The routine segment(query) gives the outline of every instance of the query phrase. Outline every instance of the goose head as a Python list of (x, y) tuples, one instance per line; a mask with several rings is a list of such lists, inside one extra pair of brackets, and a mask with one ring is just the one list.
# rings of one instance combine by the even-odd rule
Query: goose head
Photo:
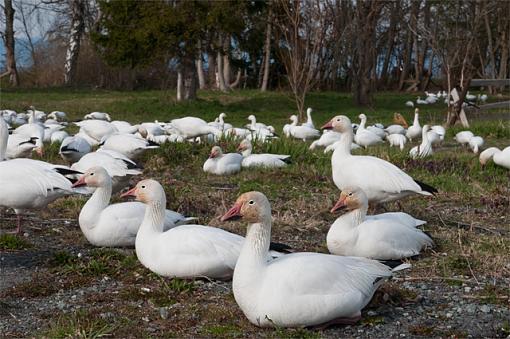
[(210, 159), (220, 157), (223, 153), (221, 147), (217, 146), (214, 146), (211, 150), (209, 157)]
[(238, 152), (242, 152), (246, 150), (252, 150), (252, 145), (250, 141), (246, 139), (242, 141), (241, 142), (237, 148), (237, 150)]
[(297, 124), (298, 120), (298, 117), (295, 115), (291, 115), (289, 118), (289, 119), (293, 124)]
[(111, 178), (106, 169), (100, 166), (96, 166), (88, 169), (71, 187), (79, 187), (83, 186), (94, 187), (103, 187), (111, 185)]
[(341, 210), (345, 210), (349, 211), (354, 210), (361, 208), (368, 208), (368, 199), (366, 193), (360, 188), (354, 186), (343, 189), (338, 200), (334, 206), (331, 210), (331, 214)]
[(352, 127), (350, 119), (346, 116), (340, 115), (333, 117), (330, 121), (323, 126), (322, 125), (322, 129), (326, 129), (331, 130), (342, 133), (344, 133), (348, 131), (352, 131)]
[(227, 117), (227, 114), (223, 112), (221, 114), (220, 112), (219, 119), (220, 121)]
[(221, 218), (221, 221), (233, 220), (241, 218), (247, 222), (252, 223), (260, 223), (271, 219), (271, 209), (270, 204), (266, 196), (262, 193), (255, 191), (250, 191), (239, 196), (232, 208), (227, 211)]
[(361, 120), (367, 120), (367, 116), (365, 114), (361, 113), (362, 114), (359, 114), (358, 118)]
[(257, 122), (256, 121), (256, 119), (254, 115), (249, 115), (247, 119), (248, 120), (253, 123)]
[(128, 191), (122, 194), (121, 197), (133, 196), (136, 200), (141, 202), (147, 204), (158, 202), (162, 203), (162, 205), (166, 204), (166, 198), (164, 190), (161, 184), (155, 180), (151, 179), (146, 179), (138, 182), (136, 186)]

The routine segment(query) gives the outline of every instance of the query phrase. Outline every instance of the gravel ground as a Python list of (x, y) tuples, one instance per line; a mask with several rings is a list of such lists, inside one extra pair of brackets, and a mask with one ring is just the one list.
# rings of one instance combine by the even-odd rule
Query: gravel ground
[[(65, 249), (78, 259), (87, 258), (93, 250), (80, 236), (80, 232), (74, 221), (63, 222), (59, 219), (50, 227), (40, 227), (37, 219), (32, 219), (24, 237), (31, 245), (28, 249), (5, 251), (0, 252), (1, 273), (0, 288), (0, 333), (2, 337), (27, 337), (44, 335), (62, 319), (83, 311), (95, 310), (95, 317), (114, 324), (122, 316), (129, 318), (124, 328), (115, 327), (114, 336), (162, 336), (172, 333), (187, 337), (202, 336), (299, 336), (375, 338), (383, 337), (415, 337), (426, 336), (488, 338), (509, 336), (510, 312), (507, 299), (491, 299), (479, 297), (479, 292), (488, 286), (510, 286), (510, 279), (495, 281), (479, 276), (475, 279), (464, 276), (454, 276), (447, 280), (430, 279), (425, 276), (413, 276), (411, 272), (400, 272), (396, 278), (384, 286), (364, 312), (362, 321), (356, 325), (335, 327), (320, 331), (289, 332), (276, 332), (269, 330), (260, 330), (250, 325), (244, 318), (233, 302), (230, 282), (208, 281), (198, 280), (191, 283), (194, 290), (177, 296), (169, 306), (160, 306), (143, 297), (144, 292), (149, 296), (154, 286), (150, 281), (146, 281), (143, 268), (132, 270), (121, 270), (118, 275), (98, 274), (85, 281), (66, 285), (65, 277), (51, 265), (56, 253)], [(224, 319), (215, 319), (216, 325), (223, 326), (234, 321), (239, 328), (224, 332), (211, 332), (210, 322), (203, 320), (200, 312), (190, 312), (190, 308), (204, 308), (208, 310), (212, 307), (229, 308), (230, 312)], [(120, 297), (129, 287), (138, 289), (143, 296), (138, 299)], [(40, 280), (56, 286), (53, 290), (37, 295)], [(121, 255), (132, 255), (132, 249), (119, 249)], [(188, 327), (184, 328), (175, 327), (183, 318)], [(125, 278), (133, 274), (141, 279), (133, 281)], [(87, 332), (74, 332), (75, 336), (86, 336)]]

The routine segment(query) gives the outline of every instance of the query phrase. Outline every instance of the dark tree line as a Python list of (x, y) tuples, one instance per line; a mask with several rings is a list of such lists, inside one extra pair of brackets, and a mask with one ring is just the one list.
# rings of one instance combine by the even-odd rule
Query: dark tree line
[[(3, 74), (14, 87), (19, 84), (14, 45), (23, 32), (29, 42), (33, 63), (21, 72), (30, 72), (32, 85), (89, 85), (98, 87), (125, 88), (151, 87), (162, 88), (176, 88), (178, 100), (194, 99), (198, 88), (230, 91), (239, 88), (258, 88), (262, 91), (277, 89), (290, 90), (300, 113), (304, 110), (307, 92), (315, 90), (351, 90), (355, 104), (372, 105), (375, 91), (382, 90), (422, 91), (432, 87), (446, 90), (458, 86), (463, 97), (471, 78), (509, 78), (510, 1), (446, 0), (409, 0), (393, 1), (371, 0), (348, 1), (334, 0), (268, 0), (264, 1), (164, 0), (149, 1), (63, 0), (35, 0), (31, 9), (19, 0), (5, 0), (1, 10), (3, 26), (1, 34), (6, 50)], [(37, 12), (42, 10), (57, 13), (52, 25), (36, 45), (31, 37), (29, 26)]]

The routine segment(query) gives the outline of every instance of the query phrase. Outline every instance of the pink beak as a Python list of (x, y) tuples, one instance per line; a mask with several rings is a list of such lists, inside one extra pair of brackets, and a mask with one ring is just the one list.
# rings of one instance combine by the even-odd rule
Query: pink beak
[(126, 197), (131, 196), (136, 197), (136, 187), (133, 187), (133, 188), (126, 192), (120, 195), (122, 196), (119, 197)]
[(329, 121), (329, 122), (322, 126), (321, 129), (333, 129), (332, 121)]
[(85, 186), (87, 185), (85, 181), (85, 175), (84, 175), (80, 177), (78, 181), (77, 180), (74, 184), (73, 183), (71, 187), (74, 188), (78, 187)]
[(333, 207), (330, 212), (333, 213), (334, 213), (346, 207), (347, 206), (345, 200), (346, 200), (345, 196), (344, 198), (340, 198)]
[(241, 217), (241, 212), (242, 204), (240, 203), (235, 203), (231, 209), (230, 209), (221, 217), (221, 221), (224, 221), (236, 219)]
[(209, 158), (215, 158), (217, 156), (216, 152), (211, 152), (209, 156)]

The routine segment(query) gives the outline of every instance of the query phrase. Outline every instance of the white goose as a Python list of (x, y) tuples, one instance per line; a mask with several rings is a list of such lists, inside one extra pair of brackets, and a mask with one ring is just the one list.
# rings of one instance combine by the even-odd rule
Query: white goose
[(469, 140), (475, 135), (470, 131), (462, 131), (460, 132), (459, 132), (455, 135), (454, 140), (455, 140), (462, 145), (467, 145), (469, 144)]
[(495, 147), (491, 147), (487, 149), (480, 153), (479, 161), (483, 167), (491, 158), (495, 164), (506, 168), (510, 170), (510, 146), (509, 146), (502, 150)]
[(128, 185), (131, 177), (142, 173), (142, 169), (134, 162), (123, 155), (114, 151), (108, 150), (101, 150), (101, 149), (95, 152), (85, 154), (80, 160), (72, 165), (71, 169), (82, 172), (83, 173), (92, 167), (101, 166), (105, 168), (113, 182), (113, 192), (118, 192)]
[(56, 143), (62, 143), (64, 139), (65, 139), (70, 136), (69, 135), (66, 131), (59, 130), (61, 131), (55, 131), (55, 132), (51, 134), (50, 142), (51, 144)]
[(227, 114), (222, 112), (223, 113), (220, 113), (217, 119), (217, 123), (216, 121), (213, 123), (209, 123), (209, 125), (211, 125), (221, 130), (221, 131), (225, 131), (230, 129), (233, 128), (233, 125), (228, 123), (225, 123), (224, 118), (227, 117)]
[(68, 137), (63, 140), (59, 149), (59, 153), (63, 160), (71, 164), (77, 162), (86, 154), (91, 152), (91, 145), (83, 138), (77, 135), (76, 136)]
[(359, 187), (352, 187), (343, 190), (338, 201), (332, 209), (332, 213), (344, 209), (348, 211), (334, 222), (327, 235), (327, 246), (330, 253), (338, 255), (355, 256), (381, 260), (395, 260), (418, 255), (423, 248), (434, 246), (431, 238), (415, 226), (425, 224), (425, 222), (414, 218), (404, 213), (386, 213), (373, 216), (367, 216), (368, 204), (368, 199), (365, 193)]
[(283, 127), (283, 132), (286, 137), (290, 137), (290, 130), (292, 127), (293, 126), (297, 126), (298, 120), (297, 116), (295, 115), (291, 115), (289, 118), (290, 121), (291, 119), (291, 123), (289, 124), (285, 124)]
[(391, 146), (396, 146), (400, 148), (400, 150), (403, 150), (407, 140), (406, 136), (402, 134), (389, 134), (386, 138)]
[(308, 127), (309, 126), (303, 125), (298, 126), (297, 124), (298, 120), (297, 116), (293, 115), (290, 119), (292, 120), (292, 124), (290, 126), (289, 131), (289, 135), (297, 139), (301, 139), (301, 140), (305, 141), (308, 139), (312, 139), (320, 137), (320, 133), (317, 129)]
[(111, 122), (112, 125), (117, 129), (119, 133), (126, 134), (133, 134), (137, 132), (139, 127), (139, 125), (131, 125), (129, 122), (116, 120)]
[(37, 148), (36, 142), (37, 138), (32, 137), (28, 137), (24, 135), (18, 134), (13, 134), (8, 136), (8, 140), (7, 145), (5, 157), (6, 159), (25, 158), (29, 158), (33, 150)]
[(92, 112), (84, 116), (84, 119), (89, 120), (94, 120), (111, 121), (110, 115), (108, 113), (100, 112)]
[(306, 115), (307, 113), (307, 122), (302, 124), (302, 126), (306, 126), (310, 128), (315, 129), (315, 124), (314, 126), (313, 120), (311, 115), (312, 111), (312, 108), (307, 108)]
[(407, 129), (406, 136), (410, 141), (412, 141), (420, 136), (422, 132), (422, 129), (419, 122), (419, 111), (417, 107), (415, 110), (413, 125), (412, 125)]
[(269, 250), (271, 234), (271, 207), (266, 197), (261, 192), (248, 192), (239, 197), (232, 208), (222, 218), (223, 222), (239, 216), (249, 223), (247, 235), (234, 271), (233, 282), (233, 291), (236, 302), (251, 323), (261, 327), (301, 327), (344, 323), (353, 324), (361, 318), (361, 311), (370, 301), (377, 288), (388, 278), (392, 276), (392, 269), (378, 262), (364, 258), (335, 256), (326, 254), (301, 252), (289, 254), (268, 262), (266, 258)]
[(112, 124), (107, 121), (99, 120), (86, 120), (78, 122), (74, 124), (80, 127), (80, 133), (86, 134), (89, 139), (86, 140), (93, 146), (99, 144), (103, 138), (108, 135), (112, 135), (118, 132), (117, 128)]
[[(133, 188), (121, 196), (135, 196), (137, 200), (147, 205), (143, 221), (137, 233), (135, 246), (138, 259), (145, 267), (162, 276), (187, 278), (198, 277), (206, 277), (220, 279), (227, 279), (231, 277), (245, 238), (218, 228), (200, 225), (185, 225), (172, 228), (167, 231), (163, 230), (165, 216), (166, 196), (163, 188), (156, 180), (142, 180)], [(266, 255), (266, 260), (270, 260), (270, 256)]]
[(403, 126), (396, 124), (394, 124), (389, 126), (384, 129), (385, 131), (388, 135), (395, 134), (400, 134), (404, 135), (406, 134), (406, 130)]
[(470, 139), (468, 144), (469, 144), (470, 147), (475, 154), (478, 154), (479, 150), (483, 145), (484, 144), (484, 140), (482, 137), (478, 136), (475, 136)]
[(247, 124), (245, 127), (253, 131), (255, 131), (262, 128), (263, 129), (267, 129), (268, 127), (267, 125), (262, 123), (258, 123), (256, 120), (256, 117), (253, 115), (249, 115), (247, 119), (248, 120), (250, 121), (250, 124)]
[(432, 155), (433, 153), (432, 143), (430, 141), (428, 137), (429, 127), (430, 129), (429, 125), (424, 125), (422, 129), (422, 141), (420, 145), (414, 147), (410, 150), (409, 154), (413, 159), (420, 158), (424, 158)]
[(361, 121), (357, 129), (356, 133), (354, 137), (354, 141), (359, 145), (366, 148), (373, 145), (383, 142), (382, 138), (376, 134), (369, 130), (365, 129), (367, 118), (365, 114), (360, 114), (359, 117)]
[(221, 137), (222, 132), (217, 128), (209, 125), (202, 119), (194, 117), (183, 117), (185, 118), (175, 119), (171, 120), (170, 125), (174, 127), (178, 132), (181, 135), (186, 139), (194, 138), (210, 134), (212, 134), (217, 138)]
[(327, 147), (340, 140), (341, 134), (337, 132), (324, 130), (324, 132), (318, 140), (313, 141), (309, 148), (311, 150), (312, 150), (318, 147)]
[[(106, 170), (102, 167), (93, 167), (84, 173), (77, 182), (73, 183), (73, 187), (87, 186), (95, 188), (95, 191), (81, 210), (79, 217), (79, 224), (82, 231), (85, 236), (90, 243), (95, 246), (117, 247), (126, 246), (134, 246), (137, 232), (143, 220), (146, 208), (145, 204), (138, 202), (126, 202), (109, 205), (112, 192), (112, 181)], [(166, 230), (176, 226), (188, 223), (195, 218), (187, 218), (179, 213), (169, 210), (165, 210), (163, 229)]]
[(44, 125), (37, 121), (33, 109), (29, 115), (29, 122), (26, 124), (20, 126), (13, 131), (13, 134), (18, 134), (23, 136), (27, 138), (38, 138), (34, 139), (36, 144), (36, 151), (41, 157), (44, 152), (44, 147), (43, 143), (44, 137)]
[(215, 145), (211, 150), (209, 158), (205, 162), (203, 166), (203, 171), (206, 172), (218, 175), (228, 175), (238, 173), (241, 169), (241, 165), (243, 160), (243, 156), (238, 153), (231, 153), (223, 154), (221, 147)]
[(53, 120), (59, 121), (63, 121), (67, 120), (67, 115), (65, 112), (59, 111), (54, 111), (48, 114), (48, 118), (55, 119)]
[(240, 151), (243, 157), (242, 164), (241, 164), (243, 168), (256, 167), (263, 167), (267, 168), (282, 167), (286, 166), (290, 161), (290, 155), (264, 154), (252, 154), (253, 146), (249, 140), (243, 140), (238, 147), (236, 151)]
[(345, 116), (336, 116), (323, 126), (324, 129), (330, 129), (342, 133), (341, 139), (333, 154), (331, 161), (332, 165), (333, 180), (336, 186), (341, 190), (350, 186), (357, 186), (363, 189), (368, 196), (369, 202), (376, 203), (380, 203), (397, 200), (414, 194), (429, 195), (437, 191), (432, 187), (420, 182), (416, 181), (396, 166), (386, 161), (376, 157), (368, 156), (357, 156), (351, 155), (351, 145), (353, 138), (353, 132), (351, 123), (349, 118)]
[[(63, 166), (56, 166), (45, 162), (28, 159), (13, 159), (15, 160), (0, 161), (0, 197), (0, 206), (13, 208), (17, 216), (17, 233), (21, 233), (21, 215), (25, 210), (40, 209), (59, 198), (71, 194), (76, 193), (71, 186), (71, 181), (58, 172), (67, 173), (71, 171)], [(5, 159), (7, 143), (8, 129), (4, 120), (0, 118), (0, 160)]]
[(108, 150), (112, 150), (120, 153), (124, 155), (130, 159), (135, 159), (142, 155), (146, 150), (150, 149), (159, 148), (159, 145), (149, 140), (144, 139), (136, 136), (132, 134), (116, 134), (109, 136), (105, 136), (102, 143), (100, 144), (102, 149)]

